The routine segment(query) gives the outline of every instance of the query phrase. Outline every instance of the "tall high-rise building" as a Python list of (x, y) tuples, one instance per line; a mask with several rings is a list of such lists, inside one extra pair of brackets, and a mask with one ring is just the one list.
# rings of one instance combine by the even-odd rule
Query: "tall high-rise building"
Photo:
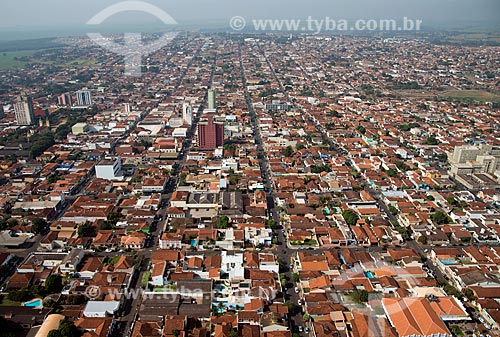
[(76, 92), (77, 101), (77, 105), (80, 106), (88, 106), (92, 105), (92, 99), (91, 92), (88, 90), (81, 90)]
[(129, 113), (131, 112), (131, 108), (130, 103), (124, 103), (124, 111), (125, 113)]
[(212, 89), (208, 91), (208, 109), (212, 109), (210, 110), (216, 109), (216, 90), (214, 89)]
[(20, 95), (17, 102), (14, 104), (14, 108), (16, 119), (18, 125), (33, 125), (35, 121), (33, 106), (32, 100), (30, 96), (26, 95)]
[(72, 99), (70, 94), (68, 93), (64, 93), (59, 96), (58, 97), (58, 105), (63, 106), (71, 106), (72, 104)]
[(190, 104), (188, 103), (184, 103), (182, 108), (183, 110), (183, 122), (188, 125), (192, 125), (192, 116), (193, 118), (192, 110), (193, 110)]
[(198, 124), (198, 146), (202, 149), (214, 149), (220, 146), (224, 146), (224, 124), (219, 124), (213, 123), (213, 117), (209, 115), (207, 124)]

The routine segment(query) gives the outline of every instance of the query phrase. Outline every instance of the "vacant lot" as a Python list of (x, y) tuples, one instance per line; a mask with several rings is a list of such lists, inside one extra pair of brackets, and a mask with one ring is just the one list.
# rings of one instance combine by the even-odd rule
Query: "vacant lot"
[(488, 101), (489, 102), (500, 102), (500, 95), (492, 93), (487, 91), (481, 90), (455, 90), (451, 91), (444, 91), (440, 97), (462, 99), (467, 99), (479, 101), (484, 102)]
[(95, 60), (81, 59), (76, 59), (67, 61), (66, 63), (60, 64), (56, 61), (47, 60), (46, 58), (41, 59), (35, 58), (37, 57), (32, 58), (33, 55), (39, 52), (42, 52), (42, 50), (25, 50), (21, 51), (5, 52), (0, 52), (0, 70), (4, 70), (22, 68), (28, 63), (35, 63), (49, 65), (63, 65), (69, 67), (73, 67), (78, 68), (83, 67), (87, 67), (91, 66), (95, 64)]
[(25, 61), (19, 59), (25, 57), (30, 57), (38, 51), (36, 50), (23, 50), (25, 51), (4, 52), (0, 52), (0, 69), (12, 69), (21, 68), (27, 65)]
[(469, 100), (483, 102), (500, 102), (500, 94), (496, 93), (492, 93), (485, 90), (449, 90), (443, 91), (421, 90), (398, 90), (397, 93), (399, 95), (406, 98), (421, 99), (428, 99), (432, 100), (436, 97), (443, 100)]

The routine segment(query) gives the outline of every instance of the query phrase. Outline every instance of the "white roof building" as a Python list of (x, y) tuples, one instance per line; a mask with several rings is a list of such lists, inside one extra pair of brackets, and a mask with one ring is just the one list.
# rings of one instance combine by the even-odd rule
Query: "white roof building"
[(118, 310), (120, 303), (119, 301), (88, 301), (88, 302), (83, 312), (84, 317), (107, 317), (111, 316)]

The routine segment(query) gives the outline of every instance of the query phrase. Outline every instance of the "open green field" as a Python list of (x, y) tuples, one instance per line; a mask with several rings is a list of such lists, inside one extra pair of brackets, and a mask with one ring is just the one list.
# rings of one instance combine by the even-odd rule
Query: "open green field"
[(39, 51), (36, 50), (25, 50), (21, 51), (5, 52), (0, 52), (0, 70), (11, 69), (21, 68), (25, 66), (26, 62), (20, 60), (16, 60), (16, 58), (29, 57)]
[(3, 298), (1, 304), (0, 302), (0, 306), (21, 306), (21, 302), (12, 301), (6, 298)]
[(405, 98), (416, 99), (427, 99), (431, 100), (435, 97), (444, 100), (469, 100), (483, 102), (500, 102), (500, 93), (492, 93), (485, 90), (447, 90), (443, 91), (421, 90), (396, 90), (397, 94)]
[[(16, 69), (25, 67), (28, 62), (24, 60), (19, 59), (25, 57), (29, 58), (31, 57), (36, 53), (42, 50), (24, 50), (21, 51), (0, 52), (0, 70)], [(61, 65), (68, 67), (87, 67), (91, 66), (95, 64), (95, 60), (83, 59), (76, 59), (67, 62)], [(52, 62), (52, 61), (34, 59), (29, 62), (38, 63), (49, 65), (53, 64), (57, 65), (58, 63), (56, 61)]]
[(483, 102), (500, 102), (500, 95), (492, 93), (487, 91), (481, 90), (452, 90), (450, 91), (446, 91), (439, 95), (441, 97), (455, 99), (468, 99)]
[(454, 43), (467, 42), (473, 42), (482, 41), (482, 43), (487, 44), (500, 44), (500, 34), (496, 33), (490, 33), (470, 32), (472, 33), (467, 33), (455, 35), (449, 38), (450, 42)]

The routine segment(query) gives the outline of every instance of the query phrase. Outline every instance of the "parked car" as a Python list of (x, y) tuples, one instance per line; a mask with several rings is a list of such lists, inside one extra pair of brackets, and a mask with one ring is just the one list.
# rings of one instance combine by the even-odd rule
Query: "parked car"
[(295, 292), (298, 293), (299, 293), (299, 288), (297, 287), (295, 287)]
[(301, 326), (299, 326), (298, 329), (299, 332), (303, 332), (303, 327)]

